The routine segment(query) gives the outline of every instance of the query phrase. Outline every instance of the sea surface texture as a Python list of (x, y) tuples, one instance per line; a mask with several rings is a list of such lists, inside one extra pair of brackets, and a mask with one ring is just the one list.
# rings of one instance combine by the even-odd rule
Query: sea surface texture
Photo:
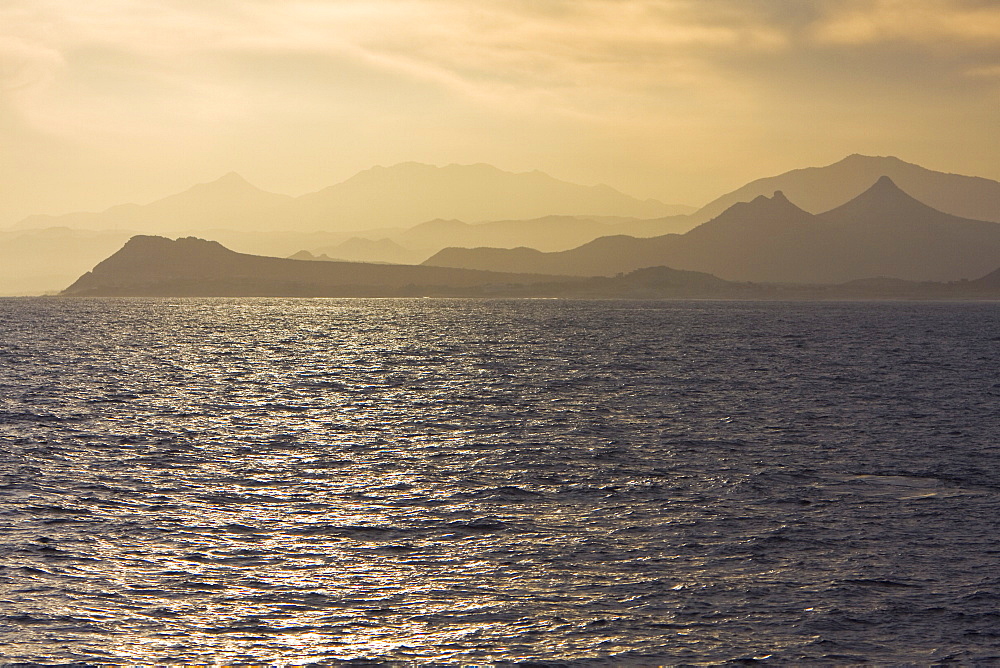
[(353, 659), (438, 664), (552, 662), (583, 665), (1000, 662), (1000, 305), (987, 303), (805, 303), (402, 300), (113, 300), (3, 299), (0, 308), (0, 663), (336, 663)]

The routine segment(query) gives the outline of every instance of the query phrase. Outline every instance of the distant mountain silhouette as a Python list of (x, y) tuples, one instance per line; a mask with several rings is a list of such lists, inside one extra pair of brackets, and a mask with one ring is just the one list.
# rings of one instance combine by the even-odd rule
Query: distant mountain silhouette
[(553, 215), (533, 219), (493, 221), (479, 224), (470, 224), (457, 220), (432, 220), (413, 227), (395, 236), (395, 240), (409, 247), (436, 250), (449, 246), (477, 247), (482, 246), (509, 248), (527, 246), (541, 250), (565, 250), (610, 233), (613, 226), (606, 220), (583, 216)]
[[(890, 271), (915, 279), (949, 278), (967, 236), (981, 238), (982, 249), (992, 249), (992, 230), (948, 223), (963, 229), (951, 240), (945, 232), (917, 222), (926, 218), (893, 215), (900, 226), (910, 219), (912, 242), (900, 243), (894, 260), (886, 250), (891, 234), (884, 216), (866, 232), (850, 231), (838, 215), (818, 218), (808, 233), (792, 226), (787, 239), (778, 239), (776, 230), (751, 229), (724, 232), (708, 227), (688, 236), (692, 228), (721, 216), (731, 205), (781, 191), (806, 212), (832, 212), (885, 174), (931, 209), (967, 220), (1000, 220), (1000, 183), (986, 179), (935, 172), (894, 158), (853, 155), (830, 166), (804, 169), (756, 181), (711, 203), (695, 214), (664, 215), (687, 208), (633, 199), (605, 186), (587, 187), (559, 181), (539, 172), (515, 174), (484, 165), (436, 167), (414, 163), (369, 169), (335, 186), (297, 198), (264, 192), (235, 173), (146, 205), (126, 204), (102, 212), (30, 217), (19, 223), (25, 233), (52, 227), (108, 231), (98, 237), (123, 239), (138, 232), (212, 238), (239, 252), (285, 257), (301, 250), (336, 257), (338, 246), (344, 259), (377, 262), (418, 262), (436, 255), (434, 263), (465, 265), (467, 257), (482, 256), (499, 267), (517, 257), (516, 267), (535, 267), (536, 254), (527, 249), (569, 252), (564, 256), (541, 259), (565, 273), (610, 273), (669, 262), (670, 266), (703, 269), (739, 280), (824, 280), (832, 282)], [(78, 258), (69, 253), (64, 234), (19, 241), (0, 257), (12, 257), (8, 272), (0, 265), (0, 295), (58, 289), (71, 267), (88, 267), (108, 247), (83, 244)], [(971, 265), (953, 276), (971, 278), (986, 262), (974, 251)], [(506, 254), (480, 250), (473, 253), (438, 252), (448, 247), (512, 249)], [(919, 245), (944, 244), (946, 261), (919, 249)], [(739, 235), (748, 246), (741, 249), (737, 244), (708, 237)], [(855, 245), (867, 234), (871, 249), (858, 253)], [(683, 235), (684, 242), (651, 239), (670, 234)], [(638, 248), (625, 237), (651, 237)], [(10, 237), (15, 231), (0, 231), (0, 242)]]
[(343, 182), (298, 198), (294, 208), (302, 228), (359, 230), (370, 227), (407, 226), (434, 219), (459, 219), (472, 222), (540, 217), (550, 215), (590, 215), (623, 216), (650, 218), (691, 212), (691, 208), (665, 204), (655, 200), (638, 200), (607, 186), (583, 186), (559, 180), (539, 171), (520, 173), (507, 172), (486, 164), (435, 166), (411, 162), (388, 167), (376, 167), (366, 170)]
[[(525, 246), (545, 251), (567, 250), (602, 236), (613, 234), (628, 234), (641, 237), (655, 236), (670, 232), (689, 230), (693, 225), (685, 215), (652, 219), (582, 216), (553, 216), (532, 219), (492, 221), (484, 223), (471, 224), (458, 220), (434, 219), (403, 230), (381, 230), (376, 233), (365, 233), (334, 245), (312, 248), (311, 252), (349, 260), (400, 263), (419, 263), (448, 246), (510, 248)], [(388, 235), (381, 238), (375, 238), (382, 234)]]
[(297, 198), (264, 192), (234, 173), (146, 205), (126, 204), (98, 213), (77, 213), (58, 216), (32, 216), (17, 224), (18, 229), (64, 226), (73, 228), (130, 230), (147, 233), (188, 232), (222, 229), (265, 231), (349, 231), (413, 225), (436, 218), (458, 218), (474, 222), (503, 219), (533, 218), (549, 215), (589, 215), (652, 218), (692, 212), (692, 208), (633, 198), (607, 186), (584, 186), (562, 181), (540, 172), (510, 173), (488, 165), (452, 165), (440, 167), (416, 163), (406, 163), (390, 167), (374, 167), (343, 182)]
[(257, 230), (281, 229), (293, 222), (287, 216), (287, 209), (294, 201), (293, 197), (266, 192), (252, 185), (235, 173), (230, 173), (212, 182), (196, 185), (183, 192), (163, 198), (146, 205), (128, 204), (116, 206), (99, 213), (75, 213), (58, 216), (38, 215), (27, 218), (16, 225), (15, 229), (34, 229), (59, 226), (81, 229), (167, 232), (194, 229), (228, 228)]
[(1000, 293), (1000, 268), (999, 268), (982, 277), (969, 282), (967, 288), (973, 291), (987, 293)]
[(979, 276), (1000, 264), (1000, 224), (966, 219), (941, 212), (915, 199), (901, 189), (888, 176), (882, 176), (872, 187), (851, 201), (822, 214), (818, 218), (833, 225), (837, 236), (846, 251), (840, 259), (841, 266), (849, 268), (849, 273), (859, 276), (890, 276), (915, 280), (952, 280)]
[(553, 215), (534, 219), (502, 220), (470, 225), (456, 220), (435, 220), (415, 226), (393, 237), (399, 243), (423, 249), (433, 247), (437, 250), (449, 246), (477, 247), (482, 246), (511, 248), (525, 246), (543, 251), (564, 250), (575, 247), (599, 237), (614, 234), (624, 234), (641, 237), (655, 236), (680, 231), (688, 231), (692, 226), (683, 215), (653, 219)]
[(890, 279), (872, 279), (832, 286), (735, 283), (701, 272), (679, 270), (661, 266), (642, 269), (612, 277), (581, 278), (488, 272), (431, 267), (316, 261), (315, 256), (303, 254), (301, 260), (246, 255), (231, 251), (216, 242), (187, 237), (173, 241), (160, 237), (136, 236), (64, 291), (65, 296), (221, 296), (322, 297), (419, 296), (619, 298), (653, 299), (674, 298), (782, 299), (904, 298), (919, 299), (975, 298), (1000, 299), (1000, 269), (978, 280), (953, 283), (919, 283)]
[(358, 237), (352, 237), (338, 244), (322, 247), (313, 251), (315, 254), (327, 256), (331, 259), (355, 262), (368, 262), (402, 264), (417, 264), (428, 256), (425, 252), (409, 250), (389, 238), (375, 240)]
[(302, 250), (288, 257), (288, 259), (311, 261), (335, 261), (334, 259), (324, 254), (316, 255), (306, 250)]
[(781, 190), (807, 212), (820, 213), (841, 205), (883, 175), (888, 176), (903, 189), (922, 202), (940, 211), (968, 219), (1000, 222), (1000, 182), (983, 178), (938, 172), (891, 157), (879, 157), (854, 154), (828, 166), (798, 169), (776, 176), (756, 180), (707, 204), (692, 215), (698, 223), (712, 219), (737, 202), (746, 201)]
[(181, 296), (398, 296), (403, 295), (485, 293), (552, 281), (552, 277), (532, 275), (515, 275), (469, 270), (416, 266), (314, 261), (246, 255), (231, 251), (217, 242), (188, 237), (174, 241), (161, 237), (140, 235), (132, 238), (118, 251), (98, 264), (64, 291), (64, 295)]
[(321, 261), (309, 252), (298, 254), (298, 259), (265, 257), (236, 253), (215, 242), (190, 237), (174, 240), (141, 234), (130, 239), (121, 249), (94, 267), (61, 293), (66, 296), (341, 296), (472, 296), (477, 297), (518, 296), (577, 297), (689, 297), (751, 294), (746, 285), (734, 285), (707, 274), (657, 267), (614, 279), (598, 278), (590, 279), (476, 271), (432, 267)]
[(924, 282), (978, 277), (1000, 263), (1000, 224), (962, 219), (927, 207), (900, 190), (887, 176), (882, 178), (855, 199), (818, 217), (792, 204), (782, 192), (735, 204), (715, 218), (682, 235), (666, 235), (643, 240), (622, 236), (604, 237), (571, 250), (554, 253), (541, 253), (527, 249), (446, 249), (424, 262), (428, 265), (572, 275), (605, 275), (658, 265), (708, 272), (729, 280), (801, 283), (837, 283), (881, 275)]

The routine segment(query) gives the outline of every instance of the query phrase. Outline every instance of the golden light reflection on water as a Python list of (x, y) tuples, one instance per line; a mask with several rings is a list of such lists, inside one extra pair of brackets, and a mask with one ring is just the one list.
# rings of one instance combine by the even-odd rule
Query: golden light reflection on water
[[(996, 535), (995, 452), (983, 446), (1000, 427), (989, 399), (997, 313), (926, 306), (663, 304), (418, 304), (300, 309), (295, 301), (240, 303), (235, 323), (226, 323), (231, 304), (194, 300), (191, 309), (142, 306), (157, 317), (155, 334), (114, 327), (118, 321), (142, 321), (127, 305), (68, 304), (61, 332), (49, 322), (21, 341), (5, 373), (20, 374), (17, 398), (0, 374), (0, 434), (4, 439), (0, 492), (0, 600), (14, 602), (15, 616), (0, 608), (0, 633), (8, 651), (62, 663), (72, 660), (289, 664), (353, 658), (458, 662), (623, 656), (667, 655), (681, 663), (759, 657), (762, 644), (789, 663), (841, 651), (857, 651), (854, 619), (881, 629), (889, 610), (912, 615), (880, 637), (888, 656), (922, 664), (959, 652), (950, 635), (992, 625), (996, 599), (984, 560), (960, 560), (929, 535), (959, 535), (968, 555), (991, 545)], [(920, 424), (934, 424), (934, 442), (913, 438), (913, 403), (895, 397), (934, 396), (937, 387), (949, 387), (959, 408), (922, 403)], [(787, 337), (814, 330), (815, 346), (842, 350), (830, 365)], [(916, 340), (885, 328), (885, 308), (912, 319)], [(805, 433), (797, 416), (832, 415), (839, 415)], [(928, 574), (963, 596), (957, 606)], [(950, 625), (928, 605), (963, 615)], [(121, 347), (144, 359), (122, 366)], [(771, 368), (784, 383), (761, 383)], [(909, 550), (904, 564), (887, 547)]]

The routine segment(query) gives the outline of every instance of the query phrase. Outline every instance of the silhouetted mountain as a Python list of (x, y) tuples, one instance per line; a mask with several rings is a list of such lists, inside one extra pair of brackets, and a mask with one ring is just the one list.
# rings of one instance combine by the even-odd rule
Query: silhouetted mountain
[(174, 241), (155, 236), (134, 236), (118, 251), (100, 263), (65, 290), (63, 294), (81, 296), (374, 296), (485, 294), (522, 289), (526, 286), (552, 281), (553, 277), (533, 275), (516, 275), (433, 267), (335, 262), (321, 262), (247, 255), (233, 252), (216, 242), (188, 237)]
[[(392, 237), (395, 241), (412, 248), (437, 250), (449, 246), (513, 248), (523, 246), (545, 251), (564, 250), (575, 247), (599, 237), (615, 234), (629, 234), (633, 236), (657, 236), (680, 229), (686, 231), (691, 229), (684, 216), (644, 220), (620, 218), (552, 215), (534, 219), (493, 221), (477, 224), (469, 224), (456, 220), (435, 220), (420, 224)], [(654, 234), (643, 234), (647, 230)]]
[[(812, 237), (814, 217), (791, 204), (780, 192), (771, 198), (761, 196), (750, 202), (736, 204), (717, 218), (683, 235), (674, 234), (645, 239), (619, 235), (600, 238), (572, 250), (555, 253), (543, 253), (523, 248), (514, 250), (449, 248), (427, 260), (426, 265), (486, 268), (497, 271), (537, 271), (544, 266), (544, 273), (571, 275), (610, 275), (642, 268), (663, 265), (689, 270), (706, 271), (732, 280), (795, 281), (792, 276), (801, 272), (801, 265), (810, 265), (807, 260), (797, 260), (799, 247)], [(786, 267), (788, 255), (794, 258), (792, 267)]]
[(388, 167), (377, 167), (364, 171), (341, 183), (298, 198), (295, 209), (301, 228), (318, 229), (361, 229), (375, 227), (412, 225), (437, 218), (476, 221), (533, 218), (551, 215), (598, 215), (652, 217), (691, 212), (688, 207), (670, 206), (654, 200), (637, 200), (607, 186), (582, 186), (561, 181), (541, 172), (511, 173), (483, 164), (439, 167), (411, 162)]
[(42, 215), (32, 216), (18, 223), (16, 229), (33, 229), (56, 226), (61, 226), (79, 229), (165, 232), (193, 229), (227, 228), (253, 230), (280, 229), (291, 224), (286, 214), (287, 208), (294, 200), (288, 196), (266, 192), (250, 184), (237, 174), (230, 173), (215, 181), (196, 185), (181, 193), (169, 196), (146, 205), (128, 204), (116, 206), (99, 213), (76, 213), (57, 216)]
[(216, 242), (187, 238), (174, 241), (160, 237), (136, 236), (64, 291), (65, 296), (264, 296), (283, 297), (418, 296), (617, 298), (657, 299), (666, 298), (795, 299), (887, 298), (892, 299), (1000, 298), (1000, 270), (978, 280), (953, 283), (919, 283), (888, 279), (871, 279), (840, 285), (784, 285), (728, 282), (706, 273), (679, 270), (661, 266), (642, 269), (613, 277), (577, 278), (475, 271), (444, 268), (315, 261), (314, 255), (302, 260), (252, 256), (232, 252)]
[[(832, 211), (886, 173), (932, 210), (941, 207), (960, 217), (965, 210), (982, 212), (981, 218), (1000, 219), (1000, 182), (936, 172), (897, 159), (854, 155), (828, 167), (804, 169), (753, 182), (691, 215), (639, 218), (670, 207), (656, 202), (635, 200), (604, 186), (586, 187), (565, 183), (537, 172), (514, 174), (484, 165), (434, 167), (412, 163), (368, 170), (341, 184), (297, 199), (265, 192), (233, 174), (147, 205), (127, 204), (98, 213), (30, 217), (20, 224), (33, 229), (61, 224), (75, 228), (114, 230), (119, 239), (138, 232), (196, 234), (217, 240), (240, 252), (283, 257), (303, 249), (322, 254), (348, 242), (342, 254), (347, 259), (383, 262), (419, 262), (448, 246), (510, 248), (508, 254), (479, 251), (458, 257), (451, 250), (436, 256), (434, 263), (465, 265), (467, 256), (488, 256), (492, 267), (517, 258), (516, 267), (534, 267), (534, 254), (518, 247), (573, 253), (542, 259), (566, 274), (610, 273), (668, 262), (673, 267), (708, 270), (729, 278), (764, 280), (823, 280), (832, 282), (887, 272), (917, 278), (972, 277), (989, 259), (974, 251), (972, 265), (956, 273), (954, 269), (967, 245), (978, 246), (986, 256), (993, 247), (993, 229), (949, 221), (960, 232), (952, 237), (919, 215), (881, 215), (877, 225), (857, 223), (868, 232), (847, 233), (842, 217)], [(769, 194), (781, 190), (806, 211), (829, 210), (808, 232), (791, 226), (788, 239), (752, 226), (724, 232), (709, 227), (686, 235), (713, 210), (721, 216), (725, 204)], [(21, 256), (12, 247), (10, 271), (0, 270), (0, 294), (58, 289), (63, 253), (54, 237), (49, 253), (41, 248), (42, 236)], [(890, 239), (893, 219), (909, 223), (906, 242)], [(84, 246), (80, 258), (65, 266), (80, 267), (96, 259)], [(714, 235), (740, 237), (745, 245), (708, 239)], [(684, 241), (652, 240), (668, 233), (683, 234)], [(652, 238), (638, 247), (621, 236)], [(926, 247), (935, 244), (947, 249), (943, 254), (926, 253)], [(857, 251), (866, 234), (871, 250)], [(547, 215), (526, 215), (526, 211), (544, 209)], [(898, 245), (894, 255), (885, 251), (891, 243)]]
[(849, 267), (849, 273), (859, 276), (883, 275), (916, 280), (932, 280), (937, 281), (976, 277), (997, 266), (1000, 261), (1000, 224), (966, 219), (938, 211), (915, 199), (901, 189), (888, 176), (882, 176), (870, 189), (848, 202), (817, 217), (834, 225), (838, 236), (847, 251), (840, 259), (841, 266)]
[(978, 279), (969, 282), (969, 288), (976, 291), (991, 292), (1000, 292), (1000, 268), (999, 268)]
[(311, 261), (334, 261), (334, 259), (324, 254), (315, 255), (307, 250), (302, 250), (288, 257), (288, 259)]
[(750, 202), (737, 203), (712, 220), (683, 235), (667, 235), (643, 240), (620, 236), (601, 238), (575, 249), (554, 253), (541, 253), (527, 249), (446, 249), (424, 262), (428, 265), (572, 275), (606, 275), (657, 265), (708, 272), (729, 280), (800, 283), (836, 283), (878, 275), (921, 281), (972, 278), (995, 267), (1000, 257), (1000, 224), (958, 218), (929, 208), (900, 191), (890, 179), (884, 177), (849, 203), (816, 217), (792, 204), (779, 190), (771, 197), (760, 196)]
[(64, 291), (65, 296), (529, 296), (604, 298), (631, 298), (752, 296), (755, 288), (745, 285), (734, 285), (707, 274), (655, 267), (616, 278), (575, 278), (474, 271), (429, 267), (317, 261), (311, 253), (300, 254), (303, 259), (287, 259), (245, 255), (232, 252), (216, 242), (193, 238), (171, 239), (138, 235)]
[(563, 250), (574, 247), (600, 236), (608, 234), (611, 227), (608, 222), (591, 217), (554, 215), (534, 219), (493, 221), (479, 224), (470, 224), (457, 220), (438, 219), (417, 225), (395, 236), (396, 241), (408, 247), (435, 251), (448, 246), (476, 247), (481, 246), (508, 248), (527, 246), (541, 250)]
[(416, 163), (403, 164), (366, 170), (341, 183), (296, 198), (264, 192), (234, 173), (146, 205), (126, 204), (98, 213), (77, 213), (58, 216), (31, 216), (15, 226), (19, 229), (58, 226), (93, 229), (118, 229), (152, 233), (202, 232), (214, 229), (269, 231), (349, 231), (413, 225), (436, 218), (458, 218), (474, 222), (492, 220), (530, 218), (552, 215), (583, 215), (651, 218), (692, 212), (693, 208), (630, 197), (608, 186), (583, 186), (556, 179), (541, 172), (510, 173), (485, 164), (439, 167)]
[(895, 157), (873, 157), (854, 154), (829, 166), (798, 169), (776, 176), (756, 180), (709, 203), (692, 216), (698, 223), (710, 220), (737, 202), (745, 201), (780, 190), (807, 212), (817, 213), (829, 210), (842, 204), (864, 189), (882, 175), (888, 176), (904, 190), (934, 209), (969, 219), (1000, 222), (1000, 182), (983, 178), (938, 172), (905, 162)]
[(334, 259), (346, 261), (403, 264), (416, 264), (428, 256), (424, 252), (410, 250), (387, 238), (374, 240), (358, 237), (352, 237), (340, 243), (316, 249), (312, 252)]
[(572, 216), (547, 216), (535, 219), (492, 221), (484, 223), (471, 224), (458, 220), (437, 219), (425, 222), (404, 230), (383, 230), (366, 232), (334, 245), (312, 248), (314, 253), (326, 253), (333, 257), (361, 261), (403, 263), (418, 263), (449, 246), (510, 248), (525, 246), (545, 251), (566, 250), (608, 234), (627, 233), (633, 236), (648, 237), (675, 231), (688, 231), (692, 225), (686, 216), (675, 216), (656, 219), (642, 219), (615, 217)]

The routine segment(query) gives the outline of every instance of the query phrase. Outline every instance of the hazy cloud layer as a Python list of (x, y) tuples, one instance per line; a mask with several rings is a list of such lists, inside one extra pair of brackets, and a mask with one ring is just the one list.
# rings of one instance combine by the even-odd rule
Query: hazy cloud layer
[(372, 164), (411, 160), (440, 163), (485, 161), (510, 169), (541, 169), (584, 182), (605, 181), (632, 193), (698, 203), (749, 178), (808, 164), (831, 162), (849, 152), (890, 153), (933, 167), (1000, 177), (995, 157), (1000, 146), (1000, 4), (990, 0), (505, 0), (146, 0), (141, 3), (119, 0), (6, 0), (0, 7), (0, 137), (8, 150), (0, 160), (8, 192), (20, 193), (7, 209), (57, 209), (152, 196), (235, 169), (262, 185), (293, 192), (319, 187)]

